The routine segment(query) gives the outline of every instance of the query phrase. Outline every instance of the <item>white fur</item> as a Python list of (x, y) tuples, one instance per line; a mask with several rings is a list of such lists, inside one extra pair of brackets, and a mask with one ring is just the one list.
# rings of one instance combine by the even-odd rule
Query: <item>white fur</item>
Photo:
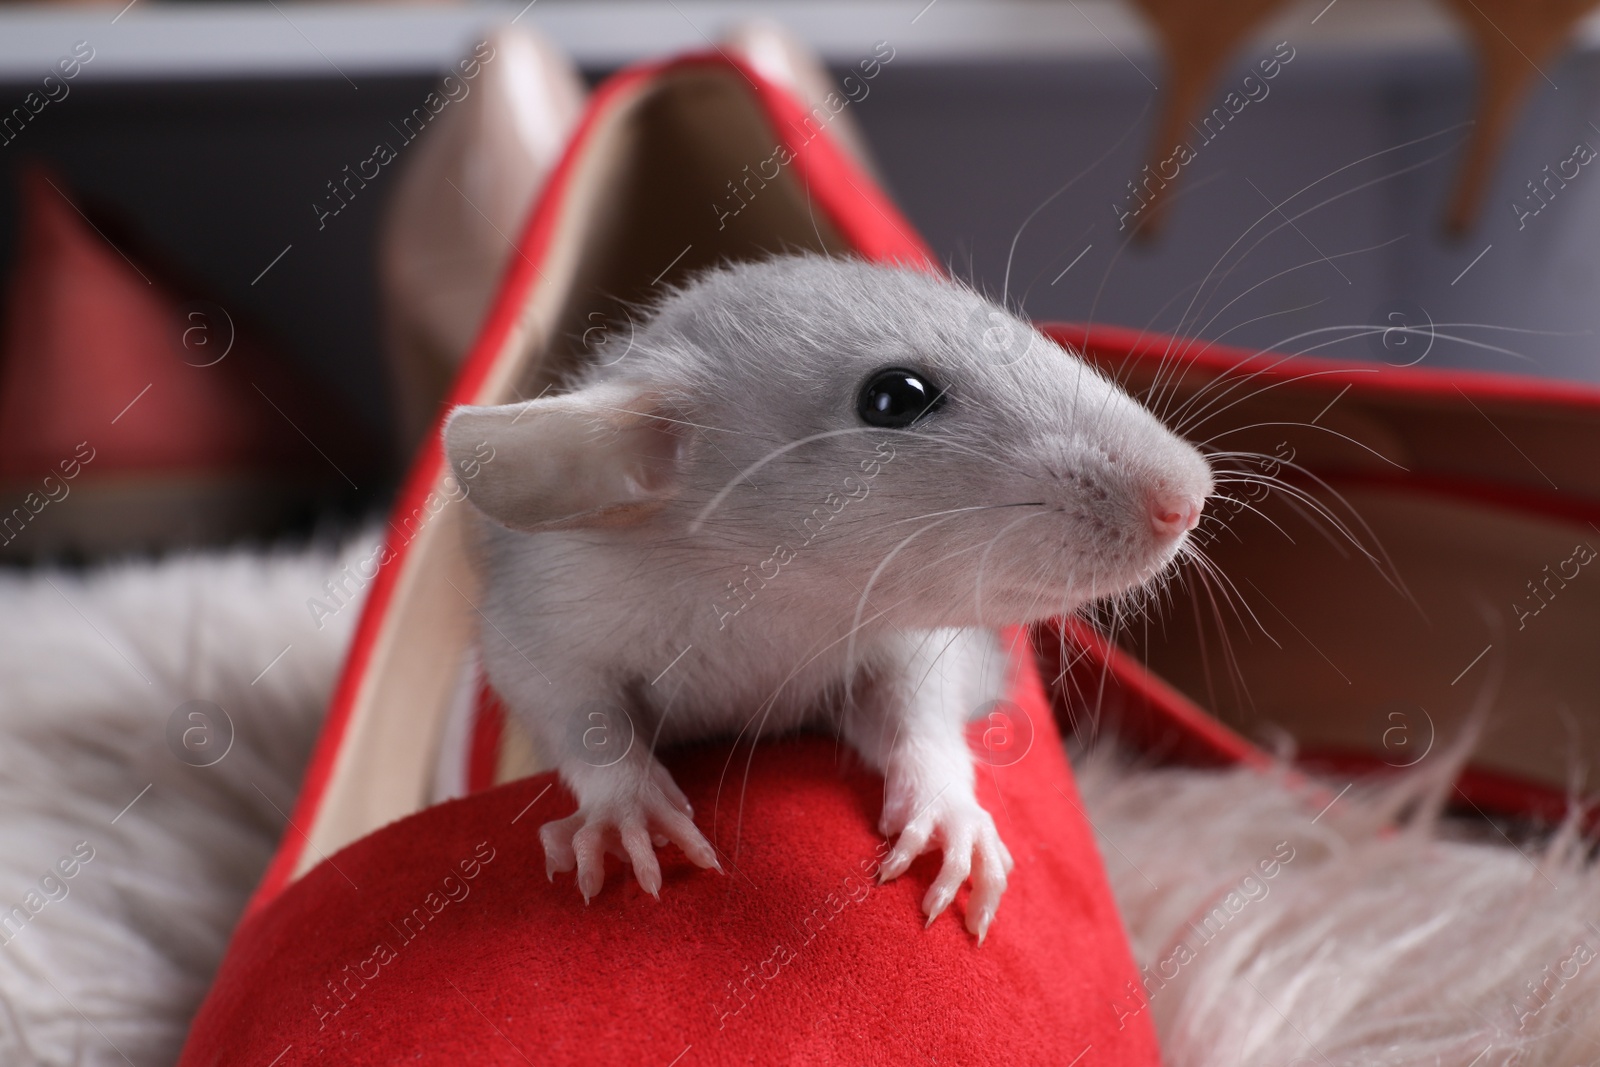
[[(317, 628), (306, 601), (327, 598), (323, 585), (345, 563), (371, 551), (370, 538), (354, 540), (347, 561), (327, 549), (259, 554), (242, 551), (115, 566), (80, 574), (58, 571), (0, 572), (0, 912), (11, 912), (82, 841), (94, 854), (64, 885), (68, 895), (44, 905), (0, 951), (0, 1064), (161, 1064), (175, 1061), (187, 1025), (221, 957), (229, 932), (278, 838), (358, 607), (350, 603)], [(198, 698), (223, 706), (236, 730), (232, 749), (213, 767), (195, 767), (179, 760), (168, 747), (165, 728), (175, 707)]]
[[(305, 604), (338, 569), (334, 555), (319, 549), (262, 556), (239, 553), (106, 568), (79, 579), (56, 573), (0, 577), (0, 902), (17, 901), (76, 841), (91, 840), (97, 856), (0, 956), (0, 1066), (124, 1065), (114, 1043), (139, 1067), (170, 1065), (246, 895), (271, 852), (357, 609), (349, 605), (316, 632)], [(1101, 757), (1079, 762), (1080, 784), (1137, 957), (1151, 967), (1170, 955), (1180, 925), (1203, 916), (1284, 840), (1296, 855), (1150, 1003), (1168, 1064), (1192, 1067), (1383, 1064), (1410, 1067), (1581, 1067), (1600, 1054), (1600, 960), (1580, 967), (1519, 1030), (1518, 1009), (1534, 1004), (1526, 985), (1558, 971), (1579, 939), (1600, 950), (1600, 875), (1566, 836), (1545, 850), (1424, 818), (1399, 835), (1384, 830), (1391, 815), (1447, 778), (1450, 762), (1433, 756), (1390, 792), (1353, 789), (1327, 808), (1345, 782), (1311, 786), (1259, 773), (1142, 769)], [(197, 694), (226, 705), (240, 729), (234, 750), (209, 775), (171, 759), (161, 729), (172, 706)], [(1106, 990), (1111, 1018), (1138, 1005), (1124, 990)], [(290, 642), (295, 647), (252, 688), (249, 681)], [(109, 822), (146, 783), (155, 784), (113, 827)], [(372, 547), (358, 537), (342, 560), (361, 559)], [(117, 649), (157, 684), (147, 687)]]
[[(1439, 756), (1383, 789), (1357, 786), (1339, 797), (1344, 782), (1309, 783), (1281, 774), (1171, 770), (1134, 773), (1099, 758), (1082, 768), (1081, 784), (1139, 963), (1156, 973), (1149, 1002), (1170, 1067), (1258, 1067), (1384, 1065), (1395, 1067), (1580, 1067), (1600, 1057), (1600, 871), (1585, 859), (1587, 847), (1568, 827), (1543, 846), (1515, 845), (1497, 830), (1438, 821), (1433, 812), (1447, 796), (1460, 760)], [(1294, 855), (1269, 881), (1258, 867), (1282, 842)], [(1194, 926), (1232, 892), (1239, 907), (1199, 931)], [(1138, 999), (1120, 990), (1112, 1012), (1137, 1010)], [(1398, 811), (1419, 811), (1404, 830), (1387, 830)], [(1162, 960), (1178, 977), (1160, 988)], [(1184, 964), (1181, 941), (1195, 952)]]
[[(1163, 571), (1181, 550), (1188, 525), (1153, 526), (1157, 512), (1193, 517), (1213, 486), (1204, 457), (1084, 362), (970, 289), (920, 271), (798, 255), (710, 271), (665, 298), (622, 355), (592, 367), (568, 393), (531, 402), (456, 410), (445, 435), (451, 458), (465, 470), (487, 457), (469, 500), (502, 525), (485, 531), (482, 647), (487, 674), (578, 794), (579, 813), (542, 831), (551, 873), (575, 869), (585, 898), (600, 890), (606, 851), (627, 857), (647, 892), (661, 884), (650, 837), (670, 839), (702, 867), (717, 862), (653, 751), (655, 743), (724, 734), (758, 737), (814, 721), (831, 724), (886, 781), (883, 832), (901, 837), (883, 869), (893, 879), (928, 847), (942, 847), (945, 868), (923, 904), (933, 919), (972, 875), (965, 925), (981, 940), (997, 907), (1011, 861), (989, 815), (977, 804), (961, 725), (1004, 692), (992, 628), (1073, 610), (1098, 597), (1121, 594)], [(857, 413), (862, 386), (886, 368), (908, 368), (945, 398), (942, 406), (907, 429), (870, 426)], [(588, 742), (613, 721), (645, 735), (620, 761), (597, 764)]]

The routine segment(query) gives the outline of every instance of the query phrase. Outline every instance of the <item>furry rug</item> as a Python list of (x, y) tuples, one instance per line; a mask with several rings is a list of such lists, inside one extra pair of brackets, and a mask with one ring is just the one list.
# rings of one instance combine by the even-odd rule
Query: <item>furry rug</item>
[[(1600, 1058), (1600, 882), (1586, 844), (1567, 827), (1540, 848), (1436, 817), (1459, 765), (1459, 756), (1421, 763), (1405, 780), (1380, 788), (1299, 782), (1292, 776), (1171, 770), (1134, 772), (1102, 756), (1079, 762), (1084, 794), (1148, 990), (1147, 1001), (1171, 1067), (1405, 1065), (1409, 1067), (1577, 1067)], [(1115, 1010), (1136, 1012), (1144, 1001), (1130, 995)]]
[[(0, 577), (0, 914), (23, 914), (0, 932), (0, 1065), (172, 1064), (236, 916), (279, 834), (357, 609), (348, 605), (318, 628), (305, 604), (343, 564), (371, 551), (371, 533), (334, 549), (217, 554), (103, 568), (83, 575), (46, 571)], [(1453, 764), (1443, 756), (1384, 789), (1307, 783), (1292, 776), (1140, 769), (1100, 753), (1078, 761), (1083, 791), (1141, 965), (1145, 989), (1108, 990), (1106, 1010), (1128, 1018), (1150, 1011), (1172, 1067), (1401, 1065), (1574, 1067), (1600, 1058), (1600, 883), (1582, 842), (1566, 831), (1539, 847), (1461, 828), (1436, 816)]]
[[(234, 921), (270, 856), (290, 805), (357, 610), (348, 606), (317, 628), (305, 604), (346, 560), (326, 549), (199, 556), (111, 567), (81, 575), (63, 572), (0, 573), (0, 920), (0, 1017), (0, 1065), (91, 1064), (154, 1066), (175, 1063), (189, 1020), (209, 984)], [(225, 709), (233, 730), (207, 705), (191, 706), (168, 728), (180, 706), (197, 699)], [(371, 550), (357, 538), (350, 552)]]

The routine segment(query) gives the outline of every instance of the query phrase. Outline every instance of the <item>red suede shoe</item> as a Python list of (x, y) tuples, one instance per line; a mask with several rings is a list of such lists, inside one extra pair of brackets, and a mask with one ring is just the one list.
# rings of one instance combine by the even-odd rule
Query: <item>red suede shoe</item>
[[(875, 833), (882, 783), (822, 737), (761, 743), (753, 754), (713, 743), (664, 755), (728, 872), (720, 877), (667, 853), (660, 902), (616, 879), (586, 908), (570, 884), (546, 882), (537, 828), (575, 806), (529, 742), (484, 694), (471, 654), (478, 590), (462, 544), (464, 493), (476, 471), (447, 469), (435, 433), (422, 450), (399, 500), (388, 543), (373, 552), (370, 597), (287, 834), (235, 937), (182, 1056), (183, 1065), (453, 1063), (682, 1065), (705, 1063), (991, 1063), (1155, 1067), (1159, 1058), (1128, 948), (1026, 638), (1015, 632), (1013, 697), (980, 753), (979, 793), (1016, 859), (1004, 907), (982, 946), (949, 914), (925, 929), (918, 903), (936, 871), (935, 855), (882, 888), (873, 879), (886, 845)], [(625, 72), (599, 90), (530, 220), (482, 335), (454, 390), (454, 403), (498, 403), (538, 394), (582, 358), (622, 358), (629, 343), (626, 307), (695, 268), (790, 248), (933, 266), (909, 224), (829, 135), (830, 103), (807, 111), (784, 91), (718, 56)]]
[[(1465, 811), (1555, 821), (1567, 813), (1572, 769), (1600, 765), (1600, 660), (1592, 651), (1600, 623), (1600, 579), (1590, 564), (1600, 553), (1600, 388), (1551, 380), (1238, 350), (1118, 328), (1059, 325), (1045, 330), (1109, 372), (1183, 433), (1216, 449), (1220, 488), (1195, 541), (1225, 578), (1188, 570), (1153, 626), (1119, 630), (1114, 642), (1081, 621), (1063, 622), (1045, 644), (1065, 689), (1144, 751), (1204, 764), (1261, 759), (1240, 736), (1293, 738), (1304, 764), (1341, 780), (1415, 767), (1461, 734), (1475, 714), (1485, 716), (1485, 734), (1455, 796)], [(1447, 343), (1421, 324), (1406, 335), (1412, 352)]]
[(7, 286), (4, 331), (0, 338), (0, 560), (67, 553), (88, 555), (154, 549), (272, 534), (353, 492), (377, 456), (350, 419), (258, 337), (242, 317), (195, 295), (133, 250), (112, 245), (74, 202), (60, 176), (34, 165), (21, 172), (22, 226), (17, 258)]

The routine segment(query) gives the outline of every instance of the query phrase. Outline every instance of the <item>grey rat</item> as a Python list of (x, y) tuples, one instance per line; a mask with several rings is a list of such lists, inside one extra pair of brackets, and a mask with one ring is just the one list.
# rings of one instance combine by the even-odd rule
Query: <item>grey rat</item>
[(658, 895), (662, 878), (653, 845), (677, 844), (694, 864), (721, 869), (683, 794), (654, 754), (656, 745), (721, 735), (767, 736), (814, 724), (838, 732), (886, 781), (879, 831), (897, 840), (880, 871), (892, 880), (931, 846), (943, 849), (942, 868), (922, 902), (930, 924), (971, 876), (966, 929), (984, 938), (1013, 863), (990, 815), (977, 803), (964, 723), (1007, 691), (997, 626), (1040, 620), (1143, 585), (1173, 566), (1214, 487), (1206, 458), (1088, 364), (968, 287), (918, 270), (813, 256), (789, 256), (708, 271), (662, 299), (623, 357), (589, 367), (561, 394), (502, 406), (456, 408), (444, 429), (451, 463), (469, 461), (486, 441), (497, 458), (476, 477), (468, 499), (482, 512), (482, 654), (490, 681), (552, 759), (579, 802), (576, 814), (541, 827), (549, 874), (573, 870), (586, 901), (601, 889), (607, 852), (626, 860), (643, 889)]

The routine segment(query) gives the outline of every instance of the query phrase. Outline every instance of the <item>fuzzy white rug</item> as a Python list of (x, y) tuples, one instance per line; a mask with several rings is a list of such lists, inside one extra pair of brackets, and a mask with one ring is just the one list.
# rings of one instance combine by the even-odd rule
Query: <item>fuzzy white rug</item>
[[(80, 576), (59, 572), (0, 572), (0, 1063), (8, 1067), (79, 1064), (155, 1067), (175, 1062), (190, 1018), (208, 985), (234, 921), (265, 865), (290, 805), (357, 610), (348, 606), (317, 628), (305, 604), (345, 561), (328, 549), (211, 555), (111, 567)], [(226, 710), (235, 734), (226, 755), (209, 767), (229, 732), (213, 711), (210, 723), (183, 715), (171, 745), (167, 728), (175, 710), (191, 700), (208, 701)], [(371, 550), (359, 537), (350, 543), (349, 557)]]
[[(371, 533), (333, 549), (209, 555), (105, 568), (80, 577), (56, 572), (0, 575), (0, 1067), (172, 1063), (238, 913), (281, 829), (357, 609), (348, 605), (318, 628), (306, 604), (345, 563), (371, 553)], [(1082, 788), (1149, 990), (1108, 991), (1106, 1010), (1124, 1018), (1149, 1011), (1171, 1067), (1405, 1065), (1436, 1067), (1577, 1067), (1600, 1060), (1600, 877), (1570, 833), (1541, 848), (1457, 829), (1432, 816), (1451, 766), (1439, 757), (1387, 790), (1328, 787), (1257, 774), (1134, 769), (1101, 754), (1079, 761)], [(225, 729), (184, 712), (169, 741), (173, 711), (196, 699), (225, 708), (233, 727), (232, 747), (211, 767)], [(1402, 810), (1414, 813), (1403, 830), (1387, 829)]]
[[(1377, 789), (1316, 784), (1247, 772), (1149, 771), (1134, 773), (1099, 756), (1079, 763), (1082, 788), (1149, 992), (1148, 1003), (1170, 1067), (1405, 1065), (1409, 1067), (1581, 1067), (1600, 1058), (1600, 881), (1584, 843), (1567, 830), (1539, 848), (1435, 817), (1457, 767), (1449, 757), (1425, 762), (1400, 783)], [(1393, 829), (1398, 813), (1414, 811), (1406, 827)], [(1140, 1001), (1129, 996), (1116, 1011), (1138, 1010)]]

